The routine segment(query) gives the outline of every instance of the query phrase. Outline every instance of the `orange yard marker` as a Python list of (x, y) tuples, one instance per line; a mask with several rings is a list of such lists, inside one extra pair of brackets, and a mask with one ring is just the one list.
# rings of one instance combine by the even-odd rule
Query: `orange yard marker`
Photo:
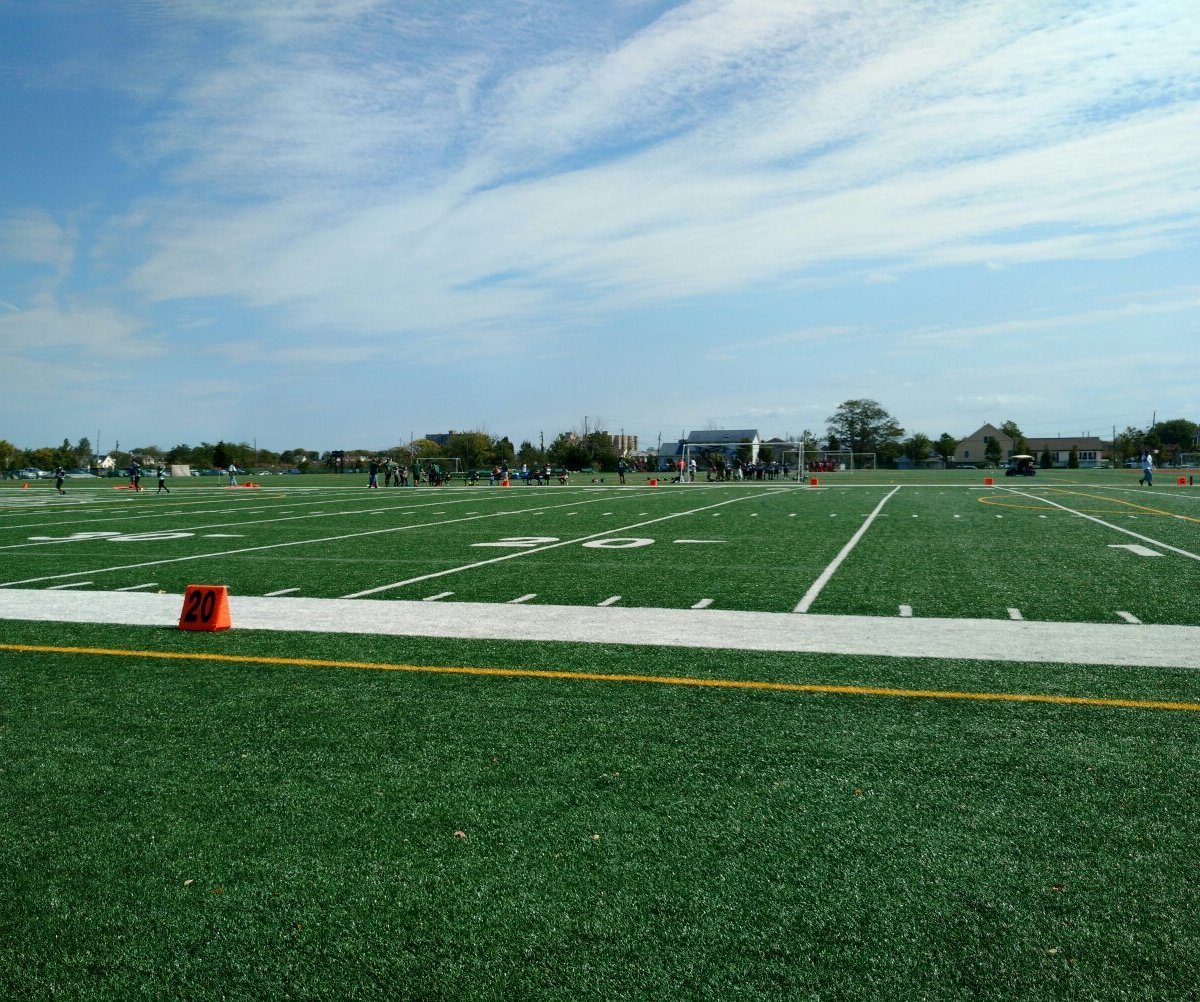
[(227, 587), (210, 585), (189, 585), (185, 592), (183, 606), (178, 625), (180, 629), (194, 631), (215, 631), (231, 628), (231, 621)]
[(985, 477), (983, 481), (985, 486), (994, 486), (994, 478), (990, 477)]

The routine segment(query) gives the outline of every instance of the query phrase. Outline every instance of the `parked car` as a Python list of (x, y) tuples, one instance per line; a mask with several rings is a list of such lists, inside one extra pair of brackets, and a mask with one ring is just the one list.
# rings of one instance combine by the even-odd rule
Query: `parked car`
[(24, 480), (37, 480), (51, 475), (35, 468), (24, 468), (16, 471), (14, 478)]
[(96, 475), (85, 469), (81, 468), (73, 468), (65, 471), (65, 477), (71, 479), (96, 478)]

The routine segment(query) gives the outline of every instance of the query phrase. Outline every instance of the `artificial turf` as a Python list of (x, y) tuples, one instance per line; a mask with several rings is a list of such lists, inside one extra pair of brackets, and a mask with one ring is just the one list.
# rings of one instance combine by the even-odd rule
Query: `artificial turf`
[[(1182, 998), (1197, 984), (1196, 895), (1187, 876), (1194, 851), (1197, 713), (721, 690), (603, 681), (488, 678), (90, 655), (3, 652), (3, 731), (0, 989), (6, 997), (145, 998), (383, 997), (510, 998), (955, 997)], [(540, 645), (241, 633), (238, 652), (408, 664), (462, 664), (690, 675), (1030, 688), (1046, 683), (1077, 692), (1186, 698), (1195, 688), (1186, 673), (839, 657), (667, 651), (621, 646)], [(6, 642), (221, 652), (234, 634), (201, 637), (168, 630), (5, 624)]]

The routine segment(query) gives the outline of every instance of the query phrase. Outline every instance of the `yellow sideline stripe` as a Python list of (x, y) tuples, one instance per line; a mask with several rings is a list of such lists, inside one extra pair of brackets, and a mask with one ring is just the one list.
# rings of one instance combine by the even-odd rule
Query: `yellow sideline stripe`
[(438, 674), (638, 683), (767, 691), (896, 697), (999, 701), (1200, 712), (1200, 703), (1189, 702), (1070, 696), (1030, 693), (999, 693), (887, 688), (870, 686), (815, 684), (624, 674), (612, 674), (572, 671), (460, 666), (431, 666), (262, 656), (12, 644), (0, 644), (0, 650), (28, 653), (68, 654), (323, 668), (341, 668)]

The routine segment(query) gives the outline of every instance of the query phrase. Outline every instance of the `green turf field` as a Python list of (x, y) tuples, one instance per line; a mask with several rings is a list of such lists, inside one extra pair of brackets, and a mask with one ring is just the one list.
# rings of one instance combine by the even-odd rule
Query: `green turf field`
[[(367, 489), (351, 477), (281, 477), (258, 488), (227, 488), (208, 477), (174, 482), (169, 497), (87, 481), (60, 498), (44, 483), (0, 488), (0, 853), (0, 995), (13, 998), (985, 998), (1174, 999), (1192, 997), (1200, 980), (1200, 924), (1191, 872), (1198, 821), (1200, 490), (1163, 477), (1148, 491), (1128, 472), (1066, 471), (984, 486), (984, 471), (851, 475), (804, 483)], [(227, 584), (236, 604), (232, 631), (191, 634), (159, 621), (104, 623), (105, 609), (176, 604), (189, 583)], [(828, 649), (774, 650), (704, 640), (723, 615), (745, 624), (828, 624)], [(863, 653), (898, 627), (929, 633), (939, 657)], [(268, 629), (239, 628), (236, 600), (247, 597), (279, 615)], [(1120, 635), (1147, 656), (1110, 664), (1089, 638)], [(1077, 658), (1042, 660), (1038, 637), (1083, 638)], [(1003, 659), (984, 656), (978, 639), (989, 623), (1015, 647)], [(344, 629), (313, 625), (311, 599), (347, 616)], [(425, 637), (390, 633), (390, 614), (435, 625)], [(523, 631), (541, 614), (554, 623), (554, 639), (533, 641)], [(88, 623), (57, 616), (67, 600), (91, 611)], [(468, 639), (481, 618), (495, 624), (489, 639)], [(382, 621), (352, 624), (355, 607)]]

